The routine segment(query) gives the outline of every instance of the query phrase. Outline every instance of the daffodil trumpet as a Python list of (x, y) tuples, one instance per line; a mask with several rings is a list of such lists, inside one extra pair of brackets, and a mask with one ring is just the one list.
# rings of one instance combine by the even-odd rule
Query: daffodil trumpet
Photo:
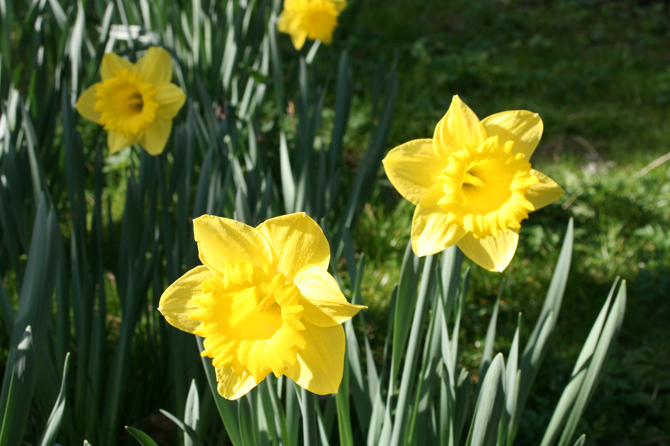
[(172, 71), (170, 57), (167, 51), (159, 47), (150, 47), (145, 55), (135, 64), (112, 53), (104, 54), (101, 65), (101, 81), (93, 85), (83, 92), (76, 103), (76, 109), (84, 117), (103, 126), (107, 132), (109, 152), (111, 154), (138, 142), (150, 155), (157, 155), (163, 152), (172, 129), (172, 121), (185, 102), (185, 93), (176, 85), (171, 83)]
[(543, 130), (543, 122), (537, 113), (522, 110), (502, 112), (488, 117), (480, 121), (474, 113), (458, 96), (454, 96), (450, 108), (437, 125), (432, 139), (420, 139), (411, 141), (392, 149), (383, 161), (387, 176), (401, 195), (416, 205), (412, 223), (411, 239), (414, 252), (419, 256), (435, 254), (455, 244), (473, 261), (487, 270), (503, 271), (513, 258), (518, 242), (518, 233), (522, 220), (527, 218), (529, 213), (556, 201), (565, 192), (553, 180), (532, 168), (529, 160), (540, 140)]
[(202, 355), (213, 358), (219, 393), (225, 398), (236, 399), (246, 394), (271, 373), (277, 377), (285, 375), (310, 392), (322, 395), (336, 393), (342, 380), (345, 348), (345, 336), (342, 324), (364, 307), (350, 304), (343, 295), (336, 281), (327, 271), (330, 260), (330, 246), (320, 227), (304, 213), (296, 213), (266, 220), (256, 228), (229, 219), (205, 215), (194, 220), (194, 233), (203, 265), (190, 270), (170, 286), (160, 298), (159, 310), (171, 325), (204, 338)]

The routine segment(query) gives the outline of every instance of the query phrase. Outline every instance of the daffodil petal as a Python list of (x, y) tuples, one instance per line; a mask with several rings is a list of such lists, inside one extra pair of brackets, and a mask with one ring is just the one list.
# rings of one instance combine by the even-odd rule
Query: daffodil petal
[(328, 272), (317, 266), (312, 266), (301, 271), (295, 276), (294, 283), (300, 290), (302, 295), (300, 302), (304, 309), (302, 318), (318, 327), (328, 327), (344, 323), (366, 306), (351, 305), (344, 296), (335, 280)]
[(234, 265), (238, 260), (249, 261), (253, 265), (261, 268), (267, 264), (274, 265), (271, 248), (263, 235), (256, 229), (234, 220), (204, 214), (193, 221), (194, 229), (194, 236), (198, 246), (200, 260), (207, 266), (218, 279), (222, 280), (226, 262), (229, 259)]
[(472, 144), (478, 146), (487, 139), (487, 133), (484, 127), (478, 118), (470, 108), (455, 94), (449, 109), (445, 115), (438, 123), (435, 129), (433, 140), (436, 155), (446, 161), (449, 159), (450, 154), (456, 151), (462, 150), (465, 144)]
[(303, 46), (307, 37), (307, 32), (301, 28), (300, 17), (294, 10), (304, 7), (302, 4), (297, 4), (300, 3), (295, 1), (289, 2), (288, 1), (284, 3), (284, 9), (280, 15), (278, 20), (277, 27), (278, 31), (290, 35), (293, 45), (296, 50), (300, 50)]
[(100, 120), (101, 116), (100, 112), (99, 112), (94, 109), (97, 99), (95, 96), (97, 89), (97, 84), (94, 84), (83, 92), (79, 97), (77, 101), (75, 106), (79, 114), (85, 118), (96, 123)]
[(157, 91), (154, 99), (158, 104), (159, 106), (156, 111), (157, 118), (168, 119), (173, 119), (178, 113), (184, 104), (186, 97), (182, 89), (174, 84), (166, 83), (156, 86)]
[(529, 188), (529, 190), (525, 193), (525, 197), (532, 203), (536, 210), (541, 208), (554, 202), (560, 198), (564, 194), (564, 190), (550, 178), (541, 172), (531, 169), (531, 175), (537, 177), (539, 182)]
[(440, 187), (433, 189), (421, 199), (415, 210), (412, 222), (411, 238), (413, 251), (420, 257), (437, 253), (458, 242), (461, 238), (465, 236), (466, 232), (461, 226), (448, 222), (449, 213), (437, 203), (444, 194)]
[(244, 372), (242, 377), (240, 380), (231, 367), (216, 367), (217, 390), (222, 397), (231, 400), (235, 400), (245, 395), (257, 385), (252, 376)]
[(466, 256), (480, 266), (490, 271), (502, 272), (512, 260), (518, 244), (518, 230), (510, 227), (508, 234), (500, 232), (498, 237), (489, 237), (482, 239), (478, 239), (469, 233), (458, 242), (458, 246)]
[(517, 110), (498, 113), (485, 118), (482, 122), (489, 137), (498, 136), (499, 140), (499, 144), (503, 145), (508, 141), (514, 141), (514, 145), (512, 149), (513, 153), (523, 153), (526, 160), (529, 160), (540, 140), (543, 132), (543, 121), (538, 114), (530, 111), (522, 110)]
[(343, 373), (343, 368), (345, 349), (345, 338), (343, 326), (339, 325), (325, 328), (319, 327), (305, 321), (304, 337), (306, 341), (306, 347), (298, 352), (296, 362), (286, 370), (285, 375), (310, 392), (321, 395), (336, 393), (340, 385)]
[(331, 0), (331, 1), (335, 6), (336, 10), (338, 13), (342, 11), (346, 8), (347, 4), (346, 0)]
[(304, 45), (306, 41), (307, 36), (306, 32), (299, 31), (301, 32), (296, 32), (292, 34), (291, 33), (291, 38), (294, 48), (299, 51)]
[(135, 135), (132, 137), (126, 137), (125, 135), (117, 133), (116, 131), (110, 130), (107, 135), (108, 137), (108, 141), (109, 153), (110, 155), (126, 147), (130, 146), (138, 141), (140, 135)]
[(447, 164), (435, 155), (432, 139), (418, 139), (403, 144), (391, 150), (383, 161), (384, 168), (389, 179), (393, 185), (404, 198), (417, 205), (420, 201), (435, 185), (438, 177)]
[(140, 73), (144, 74), (144, 81), (155, 84), (166, 83), (171, 81), (172, 77), (172, 67), (169, 53), (164, 49), (160, 47), (150, 47), (145, 55), (139, 59), (136, 65), (137, 68)]
[(201, 295), (203, 282), (214, 277), (207, 267), (201, 265), (190, 270), (178, 279), (164, 291), (160, 299), (158, 309), (168, 322), (173, 326), (185, 332), (192, 333), (196, 330), (201, 321), (188, 318), (191, 313), (199, 308), (193, 301), (193, 297)]
[(150, 154), (155, 156), (163, 152), (171, 131), (172, 125), (172, 120), (166, 119), (156, 118), (145, 130), (139, 142), (142, 147)]
[(117, 72), (126, 69), (132, 72), (136, 72), (136, 66), (129, 61), (121, 57), (114, 53), (108, 53), (103, 56), (101, 64), (101, 78), (103, 81), (107, 79), (115, 77)]
[(291, 281), (302, 268), (311, 265), (316, 265), (325, 271), (328, 267), (330, 259), (330, 249), (328, 241), (317, 223), (304, 213), (296, 213), (270, 219), (259, 225), (257, 229), (265, 238), (271, 247), (276, 263), (277, 269)]

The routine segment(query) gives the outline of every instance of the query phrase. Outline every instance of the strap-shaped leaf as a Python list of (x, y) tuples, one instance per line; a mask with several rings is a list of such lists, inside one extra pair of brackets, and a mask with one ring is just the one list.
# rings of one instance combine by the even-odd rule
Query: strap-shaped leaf
[(504, 409), (505, 401), (503, 387), (503, 382), (505, 370), (502, 354), (497, 354), (492, 363), (481, 387), (466, 446), (484, 446), (493, 444), (496, 438), (499, 423)]
[[(142, 431), (134, 427), (126, 426), (126, 430), (143, 446), (158, 446), (158, 444), (148, 435)], [(85, 440), (84, 445), (90, 444)]]
[(42, 437), (38, 446), (53, 446), (58, 434), (66, 404), (67, 379), (69, 370), (70, 354), (67, 353), (64, 364), (62, 380), (60, 390), (58, 396), (48, 420)]

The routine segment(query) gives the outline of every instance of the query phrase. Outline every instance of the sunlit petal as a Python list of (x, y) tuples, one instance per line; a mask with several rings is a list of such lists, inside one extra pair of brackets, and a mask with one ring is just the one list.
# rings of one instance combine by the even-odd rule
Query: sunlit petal
[(499, 237), (489, 237), (482, 239), (475, 238), (472, 234), (469, 233), (458, 242), (458, 246), (466, 256), (480, 266), (490, 271), (496, 271), (501, 272), (505, 269), (512, 259), (516, 250), (518, 242), (518, 229), (510, 228), (508, 234), (500, 232)]
[(298, 353), (297, 362), (286, 371), (285, 375), (294, 380), (297, 384), (311, 392), (320, 395), (336, 393), (342, 380), (345, 346), (344, 328), (340, 325), (324, 328), (305, 322), (305, 337), (307, 344), (305, 348)]
[(172, 120), (158, 118), (154, 120), (144, 132), (142, 137), (139, 142), (142, 147), (151, 155), (157, 155), (163, 152), (164, 149), (171, 132), (172, 124)]
[(409, 201), (416, 205), (435, 185), (438, 177), (447, 163), (436, 156), (431, 139), (420, 139), (405, 143), (391, 150), (383, 161), (384, 168), (389, 179), (398, 192)]
[(536, 210), (548, 205), (556, 201), (564, 194), (564, 190), (550, 178), (544, 174), (533, 169), (530, 174), (538, 178), (539, 182), (532, 186), (530, 188), (526, 193), (526, 198), (532, 203)]
[(163, 119), (173, 119), (185, 103), (186, 97), (182, 89), (174, 84), (162, 84), (157, 87), (157, 91), (154, 100), (159, 104), (156, 113), (157, 117)]
[(108, 141), (109, 153), (110, 155), (120, 150), (138, 142), (140, 135), (133, 135), (133, 137), (127, 137), (123, 134), (119, 134), (112, 130), (110, 130), (107, 135), (108, 137)]
[(97, 111), (94, 108), (97, 100), (95, 96), (97, 89), (97, 84), (94, 84), (82, 93), (79, 97), (76, 104), (76, 108), (79, 114), (90, 121), (97, 122), (100, 120), (101, 114)]
[(499, 144), (504, 144), (508, 141), (513, 141), (514, 144), (512, 149), (514, 153), (523, 153), (526, 160), (529, 160), (540, 140), (543, 132), (543, 122), (538, 113), (522, 110), (497, 113), (486, 118), (482, 122), (489, 136), (498, 136)]
[(168, 322), (175, 327), (189, 333), (193, 333), (201, 322), (188, 318), (191, 313), (199, 308), (193, 301), (193, 298), (202, 294), (201, 286), (204, 281), (214, 277), (210, 271), (206, 266), (198, 266), (187, 272), (164, 291), (160, 299), (159, 305), (158, 309)]
[(330, 249), (329, 244), (323, 232), (316, 222), (304, 213), (295, 213), (270, 219), (260, 224), (257, 229), (267, 240), (273, 252), (277, 269), (288, 278), (292, 280), (299, 271), (308, 265), (316, 265), (324, 270), (328, 268), (330, 257)]
[(350, 304), (343, 295), (334, 278), (326, 271), (317, 266), (313, 266), (300, 271), (296, 276), (294, 282), (300, 290), (303, 297), (300, 302), (304, 309), (303, 319), (319, 327), (328, 327), (342, 323), (348, 320), (365, 307)]
[(484, 142), (487, 138), (487, 133), (484, 127), (478, 118), (470, 108), (460, 99), (458, 95), (454, 95), (451, 105), (445, 116), (438, 123), (435, 129), (433, 140), (435, 151), (438, 156), (446, 161), (452, 153), (462, 150), (467, 144), (478, 146)]
[(115, 77), (118, 71), (125, 70), (132, 72), (136, 72), (137, 70), (135, 65), (131, 62), (121, 57), (114, 53), (108, 53), (103, 56), (101, 64), (101, 78), (103, 81)]
[(257, 385), (255, 381), (251, 375), (244, 373), (241, 379), (235, 374), (231, 367), (216, 367), (217, 390), (222, 397), (231, 400), (235, 400), (245, 395)]
[(205, 215), (193, 220), (195, 240), (198, 244), (200, 260), (211, 269), (213, 274), (221, 281), (225, 270), (226, 260), (234, 263), (238, 260), (249, 261), (253, 266), (262, 267), (268, 264), (273, 265), (273, 259), (272, 252), (264, 236), (256, 229), (236, 221), (215, 216)]
[(138, 71), (144, 74), (145, 81), (155, 84), (158, 84), (170, 82), (172, 78), (172, 67), (169, 53), (164, 49), (160, 47), (150, 47), (145, 55), (139, 59), (136, 65)]
[(417, 206), (413, 215), (411, 237), (413, 250), (417, 256), (424, 256), (437, 253), (458, 242), (466, 233), (463, 228), (450, 222), (449, 213), (437, 203), (444, 194), (440, 188), (434, 188), (427, 194), (423, 198)]

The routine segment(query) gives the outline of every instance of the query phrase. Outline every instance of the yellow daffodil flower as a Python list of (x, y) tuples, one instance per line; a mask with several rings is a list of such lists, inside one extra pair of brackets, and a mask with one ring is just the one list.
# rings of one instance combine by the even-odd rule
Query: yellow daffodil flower
[(327, 271), (330, 259), (329, 244), (317, 223), (302, 212), (266, 220), (256, 228), (229, 219), (206, 215), (194, 220), (194, 233), (203, 265), (190, 270), (169, 287), (161, 296), (159, 310), (170, 324), (180, 329), (203, 337), (204, 349), (201, 355), (213, 358), (220, 394), (229, 399), (236, 399), (246, 394), (271, 372), (277, 377), (285, 375), (307, 390), (317, 394), (337, 393), (342, 378), (345, 349), (345, 334), (341, 324), (365, 307), (349, 304), (334, 279)]
[(163, 152), (172, 127), (172, 121), (185, 102), (184, 92), (177, 86), (171, 83), (172, 71), (170, 57), (167, 51), (159, 47), (151, 47), (135, 65), (113, 53), (104, 54), (101, 65), (101, 81), (95, 84), (82, 93), (76, 104), (77, 111), (86, 118), (103, 126), (107, 131), (109, 149), (111, 154), (137, 142), (151, 155), (157, 155)]
[(298, 51), (302, 48), (307, 38), (314, 40), (319, 40), (327, 44), (331, 43), (334, 30), (338, 23), (337, 18), (340, 12), (346, 8), (346, 0), (284, 0), (284, 8), (279, 18), (278, 27), (279, 31), (290, 35), (294, 46)]
[(450, 108), (437, 125), (432, 139), (421, 139), (410, 141), (391, 150), (384, 160), (385, 171), (391, 182), (401, 195), (416, 205), (412, 225), (411, 237), (413, 250), (419, 256), (434, 254), (455, 244), (474, 262), (490, 271), (503, 271), (509, 263), (516, 250), (521, 219), (528, 218), (528, 213), (552, 203), (563, 195), (563, 189), (547, 176), (531, 168), (529, 161), (542, 136), (543, 124), (538, 114), (528, 111), (508, 111), (495, 114), (480, 121), (473, 111), (455, 95)]

